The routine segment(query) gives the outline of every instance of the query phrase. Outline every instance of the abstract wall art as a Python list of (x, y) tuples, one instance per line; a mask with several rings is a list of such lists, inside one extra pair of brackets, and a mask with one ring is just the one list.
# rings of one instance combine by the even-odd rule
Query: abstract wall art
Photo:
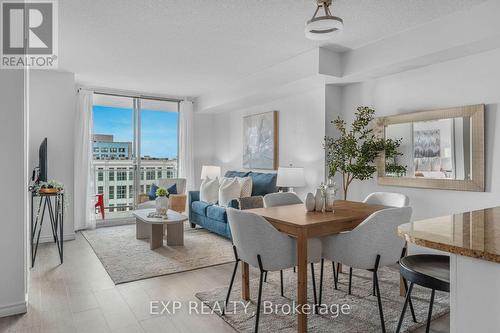
[(243, 167), (247, 169), (264, 169), (275, 170), (278, 166), (278, 110), (264, 113), (251, 115), (243, 117)]

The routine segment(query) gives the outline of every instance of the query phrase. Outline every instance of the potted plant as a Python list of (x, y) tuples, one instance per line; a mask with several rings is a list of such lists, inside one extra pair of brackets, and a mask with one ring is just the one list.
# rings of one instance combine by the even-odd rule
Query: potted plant
[(374, 118), (375, 110), (369, 107), (363, 106), (357, 108), (354, 120), (349, 131), (347, 127), (346, 121), (339, 117), (332, 122), (339, 133), (339, 137), (326, 137), (324, 145), (329, 177), (334, 177), (337, 172), (342, 175), (342, 184), (344, 195), (344, 200), (347, 200), (348, 190), (350, 185), (354, 179), (361, 180), (371, 179), (376, 171), (375, 160), (381, 153), (386, 152), (387, 156), (390, 157), (391, 163), (388, 169), (403, 175), (406, 171), (406, 167), (396, 165), (394, 157), (401, 154), (397, 152), (402, 140), (378, 138), (373, 134), (373, 128), (369, 125)]
[(169, 198), (170, 194), (167, 189), (161, 187), (157, 189), (156, 194), (156, 213), (160, 215), (167, 215), (168, 208), (169, 204)]
[(55, 180), (50, 180), (46, 182), (42, 181), (37, 184), (35, 188), (38, 193), (53, 194), (57, 193), (63, 190), (65, 186), (61, 183)]

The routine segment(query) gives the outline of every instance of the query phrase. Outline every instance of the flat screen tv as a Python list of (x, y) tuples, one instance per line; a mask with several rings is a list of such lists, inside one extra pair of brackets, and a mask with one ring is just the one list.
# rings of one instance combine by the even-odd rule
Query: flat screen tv
[(47, 138), (45, 138), (42, 142), (39, 149), (39, 172), (38, 181), (47, 181)]

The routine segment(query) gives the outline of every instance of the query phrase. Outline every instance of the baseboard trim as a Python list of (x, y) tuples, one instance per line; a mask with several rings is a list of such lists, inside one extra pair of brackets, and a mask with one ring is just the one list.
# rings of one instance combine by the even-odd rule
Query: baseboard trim
[(0, 317), (5, 317), (20, 314), (26, 313), (27, 311), (27, 303), (28, 302), (24, 301), (22, 302), (8, 305), (0, 306)]
[[(51, 235), (46, 235), (40, 236), (40, 243), (47, 243), (54, 242), (53, 236), (50, 234)], [(64, 233), (63, 239), (64, 237), (64, 241), (74, 240), (75, 238), (76, 237), (74, 232), (71, 233), (65, 234)]]

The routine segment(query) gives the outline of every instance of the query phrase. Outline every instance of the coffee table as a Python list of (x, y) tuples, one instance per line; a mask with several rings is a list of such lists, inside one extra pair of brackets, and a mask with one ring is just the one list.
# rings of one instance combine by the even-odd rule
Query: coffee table
[(165, 227), (166, 225), (167, 235), (167, 246), (184, 246), (184, 221), (188, 221), (188, 217), (169, 209), (167, 213), (168, 219), (160, 218), (152, 218), (148, 217), (148, 213), (155, 212), (155, 209), (141, 209), (133, 211), (133, 214), (136, 218), (136, 239), (150, 239), (150, 249), (152, 250), (163, 246), (163, 239)]

